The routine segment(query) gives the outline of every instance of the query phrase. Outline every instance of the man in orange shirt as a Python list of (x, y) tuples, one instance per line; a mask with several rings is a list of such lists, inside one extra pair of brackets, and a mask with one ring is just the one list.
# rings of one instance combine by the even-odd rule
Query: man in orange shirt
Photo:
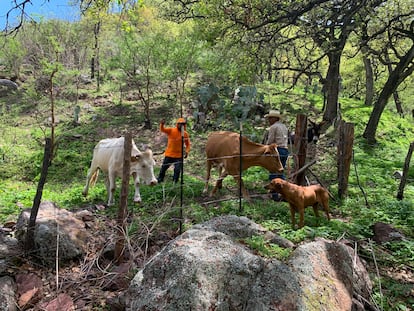
[[(174, 163), (174, 170), (173, 181), (176, 183), (179, 179), (181, 171), (182, 173), (183, 166), (182, 157), (186, 158), (190, 150), (190, 140), (189, 135), (186, 130), (186, 122), (184, 118), (179, 118), (176, 123), (176, 127), (165, 127), (165, 121), (163, 118), (160, 122), (160, 131), (168, 135), (168, 140), (167, 147), (163, 156), (165, 156), (157, 179), (158, 183), (163, 182), (167, 169)], [(182, 135), (183, 135), (185, 147), (184, 154), (182, 148)]]

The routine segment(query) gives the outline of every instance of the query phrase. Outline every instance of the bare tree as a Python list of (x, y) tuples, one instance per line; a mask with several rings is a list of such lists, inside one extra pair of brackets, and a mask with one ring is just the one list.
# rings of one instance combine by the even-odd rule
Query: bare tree
[[(26, 12), (27, 4), (31, 5), (31, 0), (13, 0), (11, 8), (7, 11), (6, 16), (6, 20), (5, 29), (3, 30), (6, 34), (10, 34), (15, 33), (22, 27), (25, 20), (29, 17)], [(15, 25), (11, 25), (10, 21), (12, 14), (16, 14), (17, 16), (17, 24)], [(49, 2), (49, 0), (45, 1)]]

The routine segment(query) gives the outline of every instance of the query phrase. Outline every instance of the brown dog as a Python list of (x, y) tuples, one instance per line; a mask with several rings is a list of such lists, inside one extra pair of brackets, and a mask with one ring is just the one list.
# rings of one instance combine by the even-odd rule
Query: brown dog
[(299, 228), (304, 227), (304, 209), (308, 206), (312, 206), (314, 211), (315, 216), (319, 217), (318, 208), (318, 204), (321, 204), (326, 214), (328, 220), (330, 220), (329, 211), (329, 194), (327, 190), (320, 185), (300, 186), (286, 181), (280, 178), (274, 178), (269, 184), (264, 187), (270, 191), (280, 193), (285, 200), (289, 203), (291, 215), (291, 220), (293, 228), (295, 227), (295, 212), (299, 212), (300, 217)]

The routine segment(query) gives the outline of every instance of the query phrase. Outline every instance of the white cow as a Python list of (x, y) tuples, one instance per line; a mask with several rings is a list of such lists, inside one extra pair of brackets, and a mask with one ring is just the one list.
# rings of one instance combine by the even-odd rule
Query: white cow
[[(89, 185), (94, 185), (98, 177), (99, 169), (106, 173), (106, 186), (108, 194), (108, 204), (109, 206), (114, 204), (114, 194), (116, 186), (116, 178), (121, 177), (122, 179), (124, 158), (124, 137), (112, 138), (104, 139), (98, 142), (94, 149), (92, 162), (87, 176), (85, 188), (82, 193), (85, 197), (88, 193)], [(149, 185), (153, 185), (157, 184), (157, 180), (154, 174), (153, 168), (155, 163), (151, 149), (147, 148), (144, 152), (139, 151), (132, 139), (130, 173), (133, 178), (135, 187), (134, 202), (141, 202), (141, 198), (139, 189), (140, 179), (141, 177), (143, 183)]]

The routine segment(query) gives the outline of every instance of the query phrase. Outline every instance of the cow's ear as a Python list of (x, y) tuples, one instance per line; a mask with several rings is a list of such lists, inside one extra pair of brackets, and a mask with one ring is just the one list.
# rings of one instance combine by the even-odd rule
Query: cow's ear
[(142, 144), (141, 146), (142, 150), (146, 151), (147, 150), (152, 150), (151, 146), (147, 144)]

